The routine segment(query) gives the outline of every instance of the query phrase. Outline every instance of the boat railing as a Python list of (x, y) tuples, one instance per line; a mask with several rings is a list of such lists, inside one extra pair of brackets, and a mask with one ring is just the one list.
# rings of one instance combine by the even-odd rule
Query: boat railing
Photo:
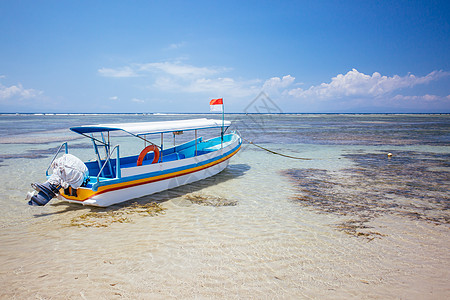
[(59, 154), (61, 151), (64, 145), (65, 147), (65, 154), (68, 154), (68, 143), (66, 142), (62, 143), (61, 145), (54, 156), (49, 165), (46, 171), (46, 176), (48, 176), (48, 172), (51, 167), (51, 166), (53, 162)]
[(120, 156), (119, 153), (119, 145), (117, 145), (113, 147), (113, 148), (108, 155), (108, 156), (100, 169), (100, 170), (97, 176), (97, 183), (101, 182), (100, 181), (100, 175), (101, 175), (103, 170), (109, 162), (115, 150), (117, 155), (116, 162), (116, 174), (115, 178), (121, 178)]

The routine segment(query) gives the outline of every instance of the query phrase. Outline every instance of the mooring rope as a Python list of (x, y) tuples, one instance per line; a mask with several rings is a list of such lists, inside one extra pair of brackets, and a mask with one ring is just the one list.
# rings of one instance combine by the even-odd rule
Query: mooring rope
[(313, 159), (297, 157), (284, 154), (268, 149), (256, 144), (251, 141), (250, 141), (243, 137), (239, 131), (238, 131), (241, 138), (250, 144), (251, 144), (261, 149), (269, 152), (273, 154), (278, 155), (289, 158), (293, 159), (306, 160), (311, 160)]

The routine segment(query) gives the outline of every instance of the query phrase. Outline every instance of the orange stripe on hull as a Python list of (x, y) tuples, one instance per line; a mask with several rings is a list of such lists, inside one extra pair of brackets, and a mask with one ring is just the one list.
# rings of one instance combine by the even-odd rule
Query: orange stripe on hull
[(99, 190), (96, 192), (90, 189), (82, 187), (78, 189), (78, 197), (69, 196), (62, 193), (59, 194), (67, 200), (84, 202), (84, 201), (101, 194), (118, 190), (128, 188), (160, 181), (174, 178), (180, 176), (186, 175), (200, 171), (221, 163), (225, 161), (233, 156), (239, 151), (241, 146), (234, 151), (234, 152), (216, 161), (197, 167), (164, 175), (160, 175), (149, 178), (139, 180), (126, 183), (120, 183), (108, 186), (99, 187)]

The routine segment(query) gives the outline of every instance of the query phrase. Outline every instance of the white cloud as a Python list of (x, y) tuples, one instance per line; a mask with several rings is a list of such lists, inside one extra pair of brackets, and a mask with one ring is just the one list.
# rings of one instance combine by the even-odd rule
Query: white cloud
[(18, 84), (7, 87), (0, 84), (0, 100), (12, 99), (13, 98), (24, 99), (28, 99), (36, 97), (42, 94), (43, 92), (38, 90), (32, 89), (25, 89), (20, 83)]
[(104, 68), (98, 70), (99, 74), (103, 76), (114, 77), (134, 77), (138, 76), (152, 82), (151, 86), (160, 90), (172, 92), (174, 91), (192, 93), (211, 93), (239, 97), (247, 96), (255, 94), (261, 90), (260, 80), (239, 80), (229, 77), (219, 76), (231, 70), (231, 68), (221, 67), (200, 67), (182, 63), (178, 61), (173, 62), (159, 62), (134, 64), (116, 69)]
[(236, 80), (230, 77), (206, 78), (205, 77), (187, 80), (182, 80), (175, 78), (166, 76), (157, 78), (152, 86), (164, 91), (175, 91), (187, 93), (202, 93), (217, 94), (222, 96), (243, 97), (253, 95), (261, 91), (260, 80)]
[(169, 50), (173, 50), (181, 48), (185, 46), (186, 44), (185, 42), (181, 42), (179, 43), (175, 43), (171, 44), (166, 48)]
[[(335, 108), (356, 107), (388, 106), (392, 104), (407, 105), (408, 101), (416, 103), (425, 102), (441, 103), (449, 101), (444, 97), (435, 96), (429, 93), (423, 96), (408, 96), (396, 95), (401, 90), (428, 83), (450, 75), (450, 72), (434, 71), (425, 76), (417, 76), (410, 74), (403, 76), (396, 75), (390, 76), (382, 75), (378, 72), (368, 75), (353, 69), (345, 74), (339, 74), (331, 79), (330, 82), (312, 86), (307, 89), (297, 88), (301, 83), (295, 83), (296, 78), (291, 75), (270, 78), (266, 80), (234, 78), (225, 74), (230, 68), (209, 66), (203, 67), (195, 66), (177, 61), (168, 61), (164, 62), (136, 63), (116, 69), (105, 68), (99, 69), (99, 74), (103, 76), (116, 77), (136, 77), (141, 88), (152, 89), (172, 93), (219, 95), (221, 97), (238, 98), (253, 97), (262, 91), (266, 92), (273, 99), (287, 100), (288, 105), (292, 105), (292, 97), (307, 101), (302, 104), (312, 105), (317, 108), (324, 106), (331, 109)], [(132, 101), (143, 103), (141, 99), (133, 99)]]
[(178, 90), (183, 88), (183, 87), (180, 82), (168, 76), (162, 76), (155, 78), (154, 82), (151, 87), (154, 87), (160, 90), (165, 90), (163, 91), (170, 90)]
[(416, 101), (417, 102), (427, 102), (446, 101), (450, 101), (450, 95), (444, 96), (426, 94), (424, 95), (419, 95), (409, 96), (401, 95), (397, 95), (392, 98), (392, 100), (397, 101), (412, 102)]
[(268, 94), (272, 97), (278, 97), (282, 92), (286, 90), (286, 88), (294, 83), (295, 79), (296, 78), (290, 75), (286, 75), (281, 78), (279, 77), (273, 77), (265, 81), (262, 87), (263, 91)]
[(195, 80), (185, 89), (188, 91), (195, 93), (200, 92), (211, 91), (215, 90), (220, 91), (228, 90), (237, 87), (238, 83), (236, 83), (234, 79), (230, 78), (216, 78), (210, 79), (204, 78), (200, 78)]
[(276, 89), (285, 88), (290, 85), (295, 81), (295, 77), (293, 77), (290, 75), (286, 75), (281, 78), (277, 77), (273, 77), (265, 81), (264, 85), (263, 86), (263, 90), (272, 89)]
[(184, 77), (182, 78), (190, 77), (194, 77), (196, 78), (204, 76), (211, 76), (229, 70), (224, 68), (217, 68), (209, 67), (211, 68), (203, 67), (198, 67), (177, 62), (164, 62), (162, 63), (154, 63), (140, 64), (136, 65), (139, 69), (139, 71), (160, 72), (177, 77)]
[(128, 77), (149, 76), (153, 74), (160, 75), (167, 75), (185, 78), (190, 77), (194, 77), (196, 78), (204, 76), (209, 76), (231, 70), (227, 68), (207, 67), (198, 67), (178, 62), (158, 62), (154, 63), (137, 63), (118, 68), (102, 68), (97, 71), (101, 76), (108, 77), (114, 77), (119, 78), (124, 77)]
[(143, 103), (146, 101), (141, 99), (136, 98), (132, 98), (134, 99), (130, 100), (136, 103)]
[(98, 72), (101, 76), (108, 77), (124, 78), (131, 77), (137, 77), (138, 75), (133, 68), (129, 67), (130, 66), (126, 66), (124, 67), (115, 69), (109, 68), (102, 68), (98, 70)]
[(330, 83), (323, 83), (316, 86), (312, 86), (306, 90), (299, 88), (287, 91), (288, 95), (300, 98), (329, 99), (355, 96), (370, 97), (376, 97), (388, 94), (396, 90), (404, 88), (410, 88), (416, 85), (423, 84), (433, 81), (442, 77), (450, 75), (450, 73), (441, 71), (434, 71), (423, 77), (417, 77), (411, 73), (403, 77), (396, 75), (390, 77), (381, 75), (377, 71), (370, 76), (353, 69), (344, 75), (340, 74), (332, 78)]
[(109, 97), (109, 100), (115, 101), (119, 100), (119, 97), (115, 96), (111, 96), (113, 97)]
[(187, 86), (183, 88), (186, 92), (195, 93), (215, 93), (220, 95), (236, 97), (244, 97), (253, 95), (261, 90), (259, 83), (261, 82), (258, 80), (237, 80), (227, 77), (223, 78), (200, 78), (193, 81)]

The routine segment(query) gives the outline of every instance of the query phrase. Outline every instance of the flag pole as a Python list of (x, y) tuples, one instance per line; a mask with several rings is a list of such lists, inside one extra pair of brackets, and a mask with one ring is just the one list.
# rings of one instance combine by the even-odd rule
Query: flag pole
[(221, 148), (223, 148), (223, 143), (224, 127), (224, 109), (223, 98), (222, 101), (222, 124), (221, 139)]

